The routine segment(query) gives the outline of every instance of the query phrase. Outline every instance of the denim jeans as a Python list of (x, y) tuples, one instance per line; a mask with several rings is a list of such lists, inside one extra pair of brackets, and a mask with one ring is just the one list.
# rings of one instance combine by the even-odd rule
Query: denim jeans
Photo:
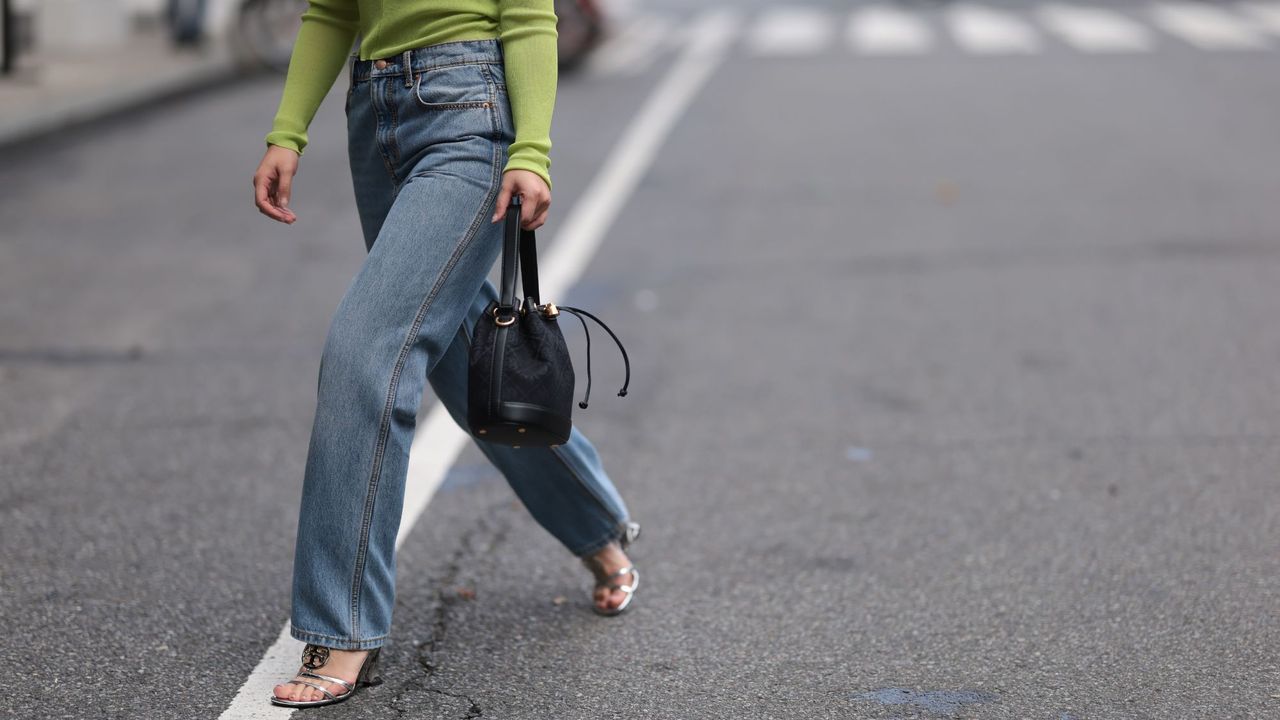
[[(414, 49), (380, 63), (351, 58), (347, 104), (349, 158), (359, 216), (368, 253), (335, 312), (320, 360), (317, 407), (307, 457), (294, 561), (291, 633), (298, 640), (339, 649), (368, 649), (380, 646), (389, 635), (394, 600), (395, 544), (401, 518), (410, 443), (427, 381), (455, 421), (465, 429), (470, 330), (497, 291), (487, 277), (501, 251), (502, 221), (491, 223), (514, 126), (506, 88), (501, 43), (493, 39), (449, 42)], [(500, 471), (536, 521), (577, 557), (593, 553), (626, 533), (629, 514), (589, 440), (575, 427), (568, 442), (555, 448), (502, 446), (475, 439), (480, 450)]]

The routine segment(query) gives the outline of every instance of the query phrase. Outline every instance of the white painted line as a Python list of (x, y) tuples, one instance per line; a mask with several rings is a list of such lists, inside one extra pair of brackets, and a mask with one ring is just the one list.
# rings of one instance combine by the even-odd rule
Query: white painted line
[(975, 54), (1026, 54), (1038, 52), (1040, 48), (1039, 37), (1033, 28), (1008, 12), (981, 5), (964, 4), (953, 7), (947, 15), (953, 37), (959, 46)]
[(1240, 3), (1240, 9), (1258, 25), (1267, 31), (1276, 34), (1280, 34), (1280, 2), (1267, 2), (1256, 1)]
[(624, 203), (631, 195), (677, 120), (722, 61), (739, 26), (737, 14), (730, 10), (717, 8), (700, 14), (690, 28), (687, 46), (626, 129), (620, 141), (565, 220), (547, 254), (546, 269), (540, 268), (540, 288), (547, 297), (561, 297), (580, 274)]
[(760, 14), (746, 38), (748, 47), (754, 55), (809, 55), (818, 53), (828, 45), (834, 33), (834, 28), (830, 16), (825, 11), (803, 6), (786, 5), (768, 8)]
[(1240, 18), (1216, 7), (1196, 2), (1163, 2), (1154, 4), (1151, 10), (1154, 22), (1166, 31), (1204, 50), (1254, 50), (1267, 48), (1266, 38)]
[[(583, 196), (575, 203), (541, 263), (540, 286), (545, 297), (562, 297), (583, 272), (621, 208), (651, 164), (671, 129), (721, 62), (737, 26), (736, 15), (722, 8), (700, 13), (693, 26), (688, 45), (628, 127)], [(425, 422), (420, 422), (411, 446), (405, 502), (397, 544), (398, 548), (441, 483), (446, 471), (469, 439), (439, 404), (431, 408)], [(290, 636), (288, 622), (243, 685), (219, 720), (284, 720), (293, 710), (269, 704), (273, 686), (292, 676), (299, 665), (302, 644)]]
[(587, 61), (587, 71), (594, 75), (637, 75), (647, 70), (658, 56), (660, 48), (671, 36), (670, 19), (655, 15), (641, 15), (628, 22), (618, 34), (608, 39), (590, 55)]
[(846, 35), (847, 42), (856, 52), (873, 55), (921, 54), (929, 51), (933, 44), (933, 34), (922, 18), (902, 10), (886, 5), (872, 5), (852, 11), (850, 15)]
[(1080, 51), (1091, 53), (1109, 53), (1142, 52), (1150, 50), (1153, 45), (1152, 35), (1145, 27), (1120, 13), (1105, 8), (1062, 4), (1049, 4), (1041, 7), (1038, 14), (1043, 25)]

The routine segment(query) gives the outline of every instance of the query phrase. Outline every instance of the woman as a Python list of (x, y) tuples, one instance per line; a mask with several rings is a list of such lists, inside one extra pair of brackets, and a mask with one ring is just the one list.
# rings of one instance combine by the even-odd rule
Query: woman
[[(311, 0), (295, 44), (281, 101), (254, 184), (258, 209), (278, 222), (295, 223), (289, 195), (311, 119), (346, 62), (357, 33), (362, 36), (359, 54), (352, 56), (346, 105), (349, 160), (367, 256), (336, 310), (321, 356), (317, 406), (306, 464), (294, 564), (290, 634), (306, 643), (299, 675), (273, 689), (272, 703), (293, 706), (325, 705), (345, 700), (361, 686), (375, 683), (378, 652), (389, 633), (394, 598), (395, 542), (400, 522), (410, 442), (426, 381), (457, 422), (465, 428), (469, 331), (497, 291), (486, 278), (500, 251), (503, 219), (512, 194), (522, 196), (521, 227), (534, 230), (545, 223), (550, 206), (549, 133), (557, 81), (556, 19), (551, 0)], [(596, 579), (593, 610), (610, 616), (628, 608), (639, 578), (623, 551), (639, 532), (587, 438), (575, 428), (568, 443), (554, 448), (514, 448), (477, 441), (536, 520), (589, 568)]]

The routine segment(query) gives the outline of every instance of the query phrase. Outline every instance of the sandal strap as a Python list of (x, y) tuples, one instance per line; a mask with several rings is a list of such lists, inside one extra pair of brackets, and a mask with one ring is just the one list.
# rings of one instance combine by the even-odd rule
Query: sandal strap
[[(611, 590), (619, 590), (629, 594), (633, 593), (638, 586), (639, 574), (631, 565), (616, 572), (597, 585), (604, 586)], [(628, 584), (610, 583), (608, 581), (618, 578), (626, 574), (632, 574), (632, 582)]]
[(331, 700), (337, 698), (331, 692), (323, 687), (307, 681), (294, 679), (287, 682), (309, 686), (322, 692)]
[(309, 677), (327, 681), (331, 683), (339, 684), (343, 686), (349, 691), (353, 690), (354, 688), (352, 684), (338, 678), (312, 672), (305, 671), (298, 674), (301, 676)]
[(626, 566), (606, 577), (601, 580), (599, 584), (606, 584), (625, 575), (630, 574), (634, 572), (634, 567), (630, 566)]

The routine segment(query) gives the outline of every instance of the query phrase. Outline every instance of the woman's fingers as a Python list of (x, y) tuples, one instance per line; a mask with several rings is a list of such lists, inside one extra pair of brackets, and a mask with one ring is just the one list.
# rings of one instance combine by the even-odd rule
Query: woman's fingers
[(539, 205), (534, 201), (530, 201), (529, 197), (525, 196), (522, 201), (521, 216), (521, 227), (526, 230), (531, 230), (536, 229), (537, 225), (532, 224), (539, 212)]
[(491, 223), (497, 222), (505, 216), (512, 192), (511, 186), (504, 178), (495, 206), (495, 212), (491, 219)]
[(491, 222), (498, 222), (505, 217), (512, 195), (521, 195), (520, 227), (530, 231), (541, 226), (545, 220), (551, 202), (550, 191), (545, 181), (535, 173), (527, 170), (511, 170), (504, 174)]
[(278, 186), (276, 192), (277, 203), (280, 209), (287, 211), (289, 202), (291, 196), (292, 176), (286, 174), (282, 174), (278, 182)]
[(298, 217), (287, 206), (291, 193), (292, 179), (296, 172), (298, 154), (291, 150), (275, 146), (270, 146), (253, 178), (255, 193), (255, 204), (262, 213), (278, 221), (291, 225)]
[(273, 182), (271, 178), (265, 175), (261, 171), (254, 176), (255, 198), (255, 204), (262, 213), (274, 219), (283, 221), (282, 215), (275, 207), (271, 199), (272, 188)]

